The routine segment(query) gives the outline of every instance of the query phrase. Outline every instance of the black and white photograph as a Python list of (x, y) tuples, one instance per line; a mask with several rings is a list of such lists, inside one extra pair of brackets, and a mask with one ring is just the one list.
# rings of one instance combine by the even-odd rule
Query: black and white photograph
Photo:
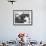
[(16, 24), (19, 25), (29, 25), (27, 24), (31, 25), (32, 23), (32, 10), (13, 10), (13, 24), (16, 25)]

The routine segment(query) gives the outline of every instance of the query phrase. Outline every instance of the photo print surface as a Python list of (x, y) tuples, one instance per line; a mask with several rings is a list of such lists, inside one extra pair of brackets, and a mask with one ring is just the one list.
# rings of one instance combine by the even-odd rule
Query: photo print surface
[(32, 10), (13, 10), (13, 24), (16, 25), (16, 24), (19, 25), (29, 25), (30, 24), (31, 26), (32, 22)]

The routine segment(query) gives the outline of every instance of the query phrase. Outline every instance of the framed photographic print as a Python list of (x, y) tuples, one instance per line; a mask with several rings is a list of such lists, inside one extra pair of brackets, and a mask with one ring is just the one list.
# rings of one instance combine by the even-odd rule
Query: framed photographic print
[(32, 25), (32, 10), (13, 10), (13, 24), (16, 25)]

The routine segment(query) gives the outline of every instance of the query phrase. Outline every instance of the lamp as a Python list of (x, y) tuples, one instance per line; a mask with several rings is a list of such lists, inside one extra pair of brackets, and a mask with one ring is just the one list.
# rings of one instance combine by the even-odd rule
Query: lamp
[(8, 0), (8, 2), (11, 2), (12, 4), (17, 1), (14, 0)]

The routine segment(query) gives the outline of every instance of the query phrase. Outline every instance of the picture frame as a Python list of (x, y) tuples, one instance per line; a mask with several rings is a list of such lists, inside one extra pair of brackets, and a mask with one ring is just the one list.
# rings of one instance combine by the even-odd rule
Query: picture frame
[(33, 16), (32, 12), (33, 14), (32, 10), (13, 10), (13, 25), (32, 25), (32, 23), (33, 17), (31, 16)]

